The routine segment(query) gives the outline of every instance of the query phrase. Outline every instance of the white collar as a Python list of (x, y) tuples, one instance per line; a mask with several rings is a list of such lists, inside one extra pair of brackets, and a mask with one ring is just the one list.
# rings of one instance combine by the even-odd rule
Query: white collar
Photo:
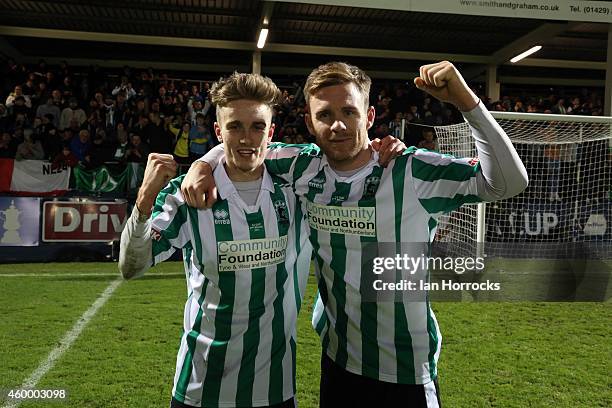
[[(372, 154), (368, 162), (356, 173), (351, 176), (347, 177), (343, 177), (337, 174), (336, 172), (330, 165), (326, 155), (323, 153), (319, 169), (319, 170), (323, 169), (327, 166), (331, 172), (337, 175), (337, 178), (345, 182), (351, 182), (356, 179), (362, 178), (363, 173), (370, 172), (372, 167), (378, 164), (379, 158), (379, 153), (371, 149)], [(368, 142), (368, 146), (372, 143)]]
[[(213, 174), (219, 195), (219, 199), (227, 199), (234, 195), (239, 196), (234, 184), (229, 177), (224, 166), (226, 160), (222, 160), (216, 167)], [(261, 185), (261, 190), (265, 190), (271, 192), (275, 191), (272, 179), (264, 164), (263, 166), (263, 177)]]

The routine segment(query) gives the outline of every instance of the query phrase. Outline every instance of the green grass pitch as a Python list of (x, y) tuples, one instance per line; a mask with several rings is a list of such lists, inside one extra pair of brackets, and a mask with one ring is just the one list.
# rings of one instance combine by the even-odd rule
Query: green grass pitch
[[(612, 407), (612, 311), (610, 302), (598, 303), (487, 302), (483, 303), (441, 302), (433, 304), (443, 335), (443, 345), (440, 361), (440, 383), (443, 406), (452, 407)], [(20, 407), (60, 406), (81, 407), (168, 407), (182, 320), (183, 306), (187, 293), (181, 263), (165, 263), (151, 270), (145, 278), (122, 283), (86, 327), (72, 346), (40, 380), (37, 389), (66, 389), (69, 397), (65, 402), (23, 402)], [(65, 334), (117, 276), (117, 265), (109, 263), (37, 264), (0, 265), (0, 389), (5, 390), (17, 387), (34, 371)], [(301, 408), (317, 407), (320, 348), (319, 342), (309, 322), (316, 285), (311, 277), (299, 322), (297, 397)]]

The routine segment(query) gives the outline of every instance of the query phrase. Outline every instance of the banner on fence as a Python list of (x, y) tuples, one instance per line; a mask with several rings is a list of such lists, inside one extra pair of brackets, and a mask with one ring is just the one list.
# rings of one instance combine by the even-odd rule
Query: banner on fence
[(24, 195), (60, 195), (65, 193), (69, 189), (70, 173), (70, 167), (62, 167), (56, 168), (49, 161), (31, 160), (18, 161), (11, 159), (0, 159), (0, 192), (9, 192), (13, 194)]

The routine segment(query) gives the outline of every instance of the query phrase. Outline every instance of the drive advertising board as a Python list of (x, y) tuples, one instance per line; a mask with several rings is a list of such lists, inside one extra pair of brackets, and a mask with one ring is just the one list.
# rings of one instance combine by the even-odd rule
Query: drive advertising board
[(127, 219), (127, 202), (121, 201), (98, 202), (94, 201), (48, 201), (43, 204), (43, 242), (108, 242), (120, 239), (121, 232)]

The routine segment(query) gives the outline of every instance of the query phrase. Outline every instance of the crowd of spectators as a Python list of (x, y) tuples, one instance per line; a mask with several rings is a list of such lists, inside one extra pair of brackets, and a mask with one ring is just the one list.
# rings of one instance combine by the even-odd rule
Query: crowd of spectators
[(501, 100), (487, 103), (488, 110), (497, 111), (525, 113), (561, 114), (595, 116), (602, 116), (604, 111), (603, 98), (598, 92), (590, 92), (584, 88), (579, 95), (573, 95), (569, 97), (562, 96), (552, 93), (545, 97), (519, 97), (503, 96)]
[[(0, 158), (51, 160), (58, 166), (74, 166), (78, 164), (86, 168), (95, 168), (107, 162), (123, 163), (132, 162), (145, 163), (150, 152), (172, 153), (179, 164), (187, 165), (217, 143), (212, 126), (215, 120), (215, 110), (211, 108), (209, 96), (210, 82), (173, 79), (165, 73), (156, 73), (152, 68), (137, 71), (127, 66), (118, 71), (104, 70), (96, 66), (77, 69), (64, 62), (54, 68), (41, 61), (35, 66), (28, 66), (9, 60), (4, 67), (0, 81)], [(370, 103), (376, 107), (376, 119), (370, 131), (370, 138), (392, 135), (399, 137), (403, 133), (406, 144), (437, 150), (437, 141), (432, 126), (462, 122), (460, 113), (451, 106), (442, 103), (418, 90), (410, 83), (386, 82), (373, 84)], [(528, 99), (505, 97), (493, 103), (487, 102), (489, 109), (495, 110), (592, 115), (602, 114), (601, 98), (591, 95), (560, 99), (552, 95), (546, 98)], [(294, 83), (283, 91), (282, 103), (273, 110), (274, 141), (301, 143), (313, 141), (305, 124), (305, 102), (299, 84)]]
[(58, 165), (81, 165), (87, 168), (94, 168), (108, 162), (146, 162), (149, 152), (172, 153), (179, 163), (187, 163), (199, 156), (216, 143), (211, 125), (215, 115), (208, 97), (209, 82), (189, 83), (183, 80), (168, 79), (167, 74), (155, 74), (152, 69), (137, 72), (126, 66), (119, 72), (106, 72), (98, 67), (76, 70), (64, 61), (59, 67), (48, 67), (44, 61), (33, 67), (28, 67), (9, 60), (4, 70), (2, 88), (0, 92), (0, 111), (0, 157), (20, 159), (44, 159), (53, 161)]

